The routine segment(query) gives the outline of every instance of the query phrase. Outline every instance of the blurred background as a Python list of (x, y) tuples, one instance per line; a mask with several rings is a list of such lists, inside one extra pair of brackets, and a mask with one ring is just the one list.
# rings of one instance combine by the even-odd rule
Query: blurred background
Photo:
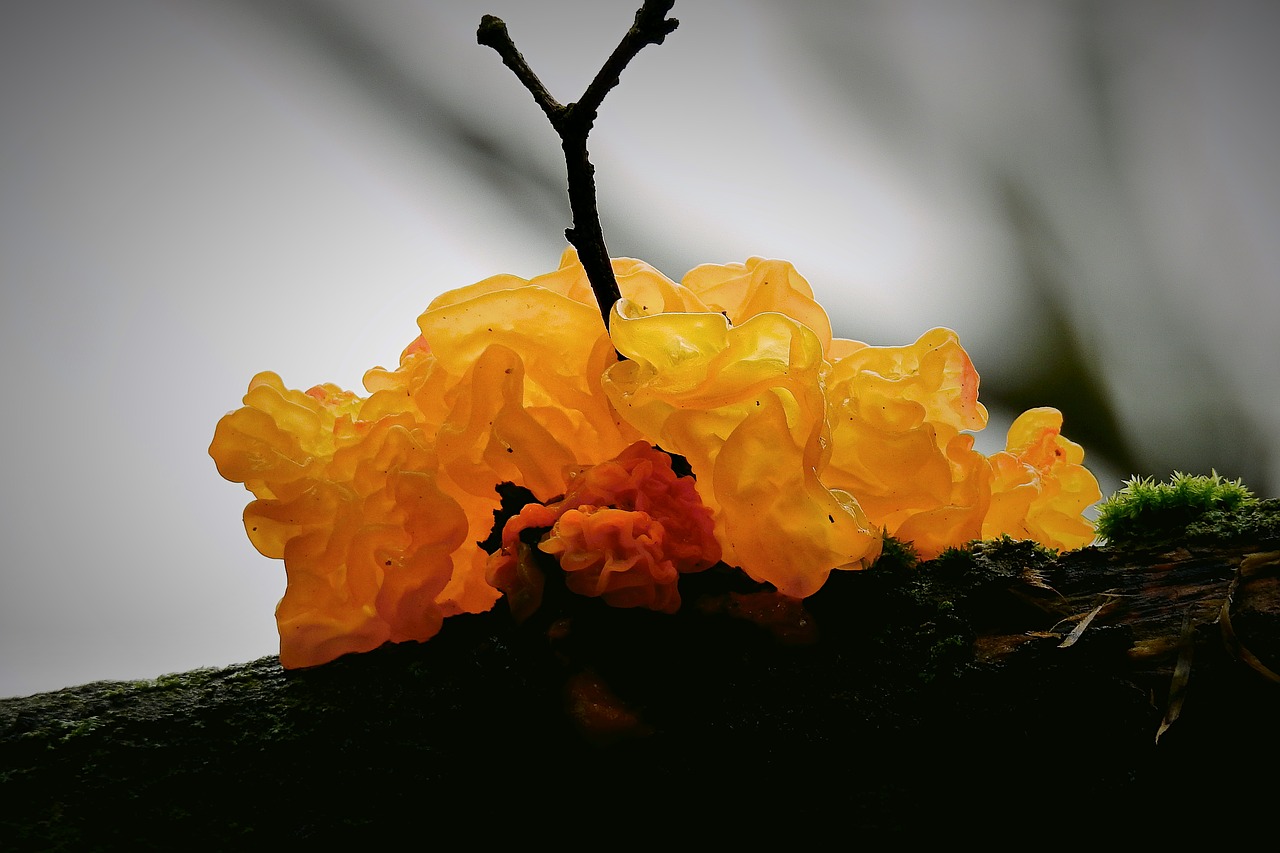
[[(501, 15), (532, 66), (561, 101), (575, 100), (629, 25), (640, 0), (5, 0), (0, 10), (0, 378), (9, 404), (1, 425), (0, 695), (19, 695), (104, 678), (137, 678), (252, 659), (276, 650), (273, 609), (284, 588), (283, 566), (254, 552), (239, 521), (248, 493), (220, 478), (206, 452), (217, 418), (237, 406), (252, 374), (270, 368), (298, 389), (328, 380), (356, 389), (366, 368), (394, 363), (433, 296), (502, 271), (528, 277), (556, 268), (569, 219), (559, 142), (531, 98), (474, 32), (482, 13)], [(1011, 417), (1031, 405), (1056, 405), (1108, 494), (1130, 473), (1221, 472), (1273, 497), (1280, 486), (1280, 337), (1274, 328), (1280, 307), (1280, 4), (1226, 0), (879, 0), (680, 0), (676, 34), (638, 56), (604, 104), (591, 144), (610, 253), (644, 259), (677, 280), (697, 263), (785, 257), (808, 277), (842, 337), (902, 345), (937, 324), (956, 328), (982, 375), (982, 398), (994, 415), (979, 447), (998, 450)]]

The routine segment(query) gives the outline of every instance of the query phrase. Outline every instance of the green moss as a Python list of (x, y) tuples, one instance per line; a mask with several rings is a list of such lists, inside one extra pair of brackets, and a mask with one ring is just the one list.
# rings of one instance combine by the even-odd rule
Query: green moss
[(1024, 567), (1040, 567), (1053, 561), (1057, 555), (1056, 551), (1033, 540), (1012, 538), (1006, 534), (996, 539), (974, 540), (961, 547), (949, 547), (930, 563), (936, 570), (956, 577), (972, 575), (979, 578), (999, 577), (1004, 578), (1016, 577)]
[(919, 562), (919, 556), (912, 543), (908, 541), (901, 540), (886, 534), (883, 538), (882, 552), (875, 562), (875, 567), (881, 569), (904, 568), (914, 568)]
[(91, 717), (84, 720), (63, 722), (62, 726), (65, 732), (60, 739), (64, 743), (78, 737), (82, 737), (92, 733), (105, 725), (104, 721), (98, 717)]
[(1208, 476), (1175, 473), (1167, 483), (1159, 483), (1150, 478), (1133, 477), (1118, 491), (1099, 505), (1097, 524), (1098, 535), (1113, 544), (1136, 544), (1155, 543), (1188, 536), (1200, 538), (1221, 538), (1239, 535), (1249, 525), (1247, 519), (1259, 502), (1240, 480), (1226, 480), (1215, 472)]
[(1204, 513), (1199, 519), (1188, 524), (1186, 534), (1189, 539), (1215, 539), (1219, 540), (1245, 538), (1257, 540), (1280, 538), (1280, 500), (1268, 499), (1249, 504), (1235, 510), (1211, 510)]

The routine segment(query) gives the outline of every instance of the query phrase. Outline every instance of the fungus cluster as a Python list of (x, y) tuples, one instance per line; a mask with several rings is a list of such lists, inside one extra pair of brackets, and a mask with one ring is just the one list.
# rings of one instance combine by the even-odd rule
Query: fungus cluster
[[(242, 407), (219, 421), (210, 450), (221, 474), (254, 493), (243, 519), (250, 539), (261, 554), (284, 560), (289, 585), (277, 610), (284, 667), (310, 666), (392, 641), (428, 640), (450, 614), (487, 611), (506, 592), (514, 609), (537, 607), (537, 577), (528, 560), (532, 547), (559, 560), (569, 589), (617, 605), (672, 611), (679, 607), (678, 576), (723, 562), (793, 598), (814, 594), (833, 570), (865, 568), (877, 558), (885, 534), (912, 542), (925, 558), (978, 538), (1009, 535), (1064, 549), (1086, 546), (1095, 533), (1081, 512), (1101, 497), (1079, 446), (1062, 437), (1059, 412), (1035, 408), (1015, 420), (1006, 450), (988, 457), (974, 450), (972, 432), (986, 426), (987, 412), (977, 399), (978, 375), (953, 331), (935, 328), (907, 347), (879, 347), (833, 337), (829, 319), (804, 278), (787, 262), (753, 258), (742, 264), (699, 266), (677, 283), (639, 260), (612, 261), (622, 295), (606, 328), (576, 251), (568, 249), (556, 271), (527, 280), (501, 275), (441, 295), (418, 320), (420, 335), (403, 351), (397, 369), (372, 368), (365, 376), (366, 397), (323, 384), (305, 392), (289, 389), (271, 372), (253, 377)], [(503, 482), (523, 486), (537, 500), (507, 521), (500, 549), (490, 555), (479, 544), (489, 538)], [(669, 453), (683, 457), (693, 475), (676, 476)]]

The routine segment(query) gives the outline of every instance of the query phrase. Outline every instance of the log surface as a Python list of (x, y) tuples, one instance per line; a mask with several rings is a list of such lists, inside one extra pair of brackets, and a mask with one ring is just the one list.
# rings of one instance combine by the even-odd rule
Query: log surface
[(1088, 833), (1177, 836), (1189, 822), (1236, 827), (1269, 817), (1280, 783), (1276, 726), (1280, 704), (1280, 537), (1256, 536), (1143, 549), (1090, 548), (1056, 557), (1026, 543), (989, 543), (913, 567), (888, 560), (865, 572), (840, 572), (803, 606), (710, 576), (676, 616), (616, 610), (587, 599), (552, 601), (545, 618), (516, 626), (503, 609), (450, 619), (430, 643), (389, 646), (309, 670), (283, 672), (274, 658), (140, 682), (102, 682), (0, 703), (0, 849), (226, 849), (246, 841), (364, 845), (404, 833), (429, 840), (452, 825), (490, 840), (564, 839), (625, 826), (628, 837), (667, 837), (673, 828), (718, 839), (837, 828), (849, 838), (916, 838), (1043, 830), (1065, 820)]

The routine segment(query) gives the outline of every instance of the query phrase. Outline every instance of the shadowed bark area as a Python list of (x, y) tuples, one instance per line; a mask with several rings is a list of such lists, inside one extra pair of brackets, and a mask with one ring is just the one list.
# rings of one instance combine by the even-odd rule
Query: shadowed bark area
[(453, 617), (430, 643), (389, 646), (309, 670), (283, 672), (274, 658), (134, 683), (102, 682), (0, 703), (0, 835), (7, 849), (230, 847), (243, 840), (367, 845), (406, 834), (417, 845), (459, 836), (482, 842), (661, 837), (805, 838), (833, 829), (845, 840), (982, 834), (1002, 838), (1160, 836), (1201, 825), (1238, 827), (1267, 820), (1277, 788), (1280, 640), (1280, 535), (1265, 527), (1144, 548), (1092, 548), (1057, 556), (1024, 542), (988, 543), (914, 566), (890, 556), (869, 571), (836, 573), (820, 593), (801, 603), (779, 599), (727, 572), (688, 576), (682, 611), (674, 616), (614, 608), (549, 587), (540, 615), (517, 627), (502, 606), (487, 614)]

